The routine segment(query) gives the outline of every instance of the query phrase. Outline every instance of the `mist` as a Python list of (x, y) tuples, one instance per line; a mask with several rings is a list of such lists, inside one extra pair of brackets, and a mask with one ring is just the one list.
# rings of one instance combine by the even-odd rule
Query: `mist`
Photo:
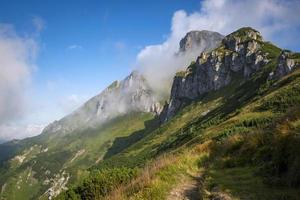
[(266, 40), (270, 40), (276, 44), (283, 47), (290, 46), (296, 46), (294, 42), (299, 40), (295, 30), (300, 29), (300, 21), (297, 16), (291, 13), (300, 13), (300, 1), (293, 0), (291, 1), (267, 0), (266, 1), (254, 0), (236, 1), (238, 0), (206, 0), (201, 3), (201, 10), (190, 14), (182, 10), (176, 11), (173, 16), (169, 35), (165, 41), (161, 44), (151, 45), (147, 46), (138, 53), (136, 60), (136, 68), (141, 71), (158, 96), (165, 97), (169, 95), (173, 78), (176, 72), (185, 69), (191, 61), (195, 60), (201, 51), (201, 46), (197, 51), (189, 52), (185, 54), (177, 55), (179, 48), (179, 41), (184, 37), (187, 32), (194, 30), (206, 30), (215, 31), (220, 33), (226, 35), (242, 27), (250, 26), (260, 31)]
[[(13, 26), (8, 24), (0, 24), (0, 139), (3, 140), (19, 137), (18, 132), (24, 131), (21, 135), (25, 133), (24, 127), (20, 129), (11, 123), (19, 120), (26, 114), (28, 103), (28, 88), (30, 84), (31, 76), (32, 72), (35, 68), (34, 62), (38, 48), (36, 41), (32, 38), (19, 36), (15, 31)], [(33, 129), (29, 127), (25, 127), (28, 131)]]

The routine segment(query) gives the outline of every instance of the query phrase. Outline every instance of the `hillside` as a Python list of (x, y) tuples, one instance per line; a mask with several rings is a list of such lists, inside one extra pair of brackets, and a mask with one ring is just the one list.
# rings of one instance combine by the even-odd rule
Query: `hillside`
[[(70, 186), (80, 184), (90, 173), (89, 168), (112, 156), (121, 152), (129, 146), (142, 139), (158, 126), (158, 121), (156, 117), (160, 112), (162, 107), (148, 83), (141, 73), (135, 71), (121, 81), (115, 81), (102, 92), (89, 100), (76, 110), (70, 114), (48, 125), (40, 135), (22, 140), (17, 140), (6, 143), (0, 145), (0, 199), (23, 199), (52, 198)], [(187, 47), (183, 50), (179, 49), (180, 54), (190, 53), (190, 51), (194, 51), (201, 52), (216, 47), (220, 43), (223, 36), (214, 32), (204, 31), (193, 31), (193, 33), (187, 33), (186, 38)], [(181, 42), (180, 45), (184, 46), (186, 42)]]
[(138, 72), (133, 72), (122, 81), (115, 81), (100, 94), (92, 98), (79, 108), (69, 115), (48, 125), (41, 134), (35, 137), (22, 140), (17, 140), (6, 143), (0, 145), (0, 179), (1, 191), (0, 195), (1, 199), (36, 199), (41, 195), (50, 191), (50, 194), (55, 196), (65, 188), (67, 184), (73, 184), (79, 182), (86, 174), (85, 169), (99, 162), (113, 142), (115, 138), (127, 136), (133, 133), (137, 135), (137, 139), (147, 132), (141, 130), (146, 126), (152, 126), (152, 122), (148, 122), (159, 112), (160, 107), (146, 81)]
[(148, 133), (140, 140), (114, 155), (109, 154), (104, 156), (106, 159), (90, 168), (88, 177), (81, 183), (60, 194), (56, 199), (203, 199), (300, 199), (300, 176), (299, 172), (300, 160), (299, 154), (300, 110), (300, 73), (299, 68), (300, 54), (281, 49), (263, 39), (259, 32), (250, 28), (242, 28), (225, 37), (219, 47), (209, 52), (201, 54), (185, 71), (177, 73), (173, 85), (170, 100), (160, 117), (161, 125)]
[(86, 174), (85, 169), (99, 162), (105, 154), (115, 137), (122, 137), (127, 136), (133, 133), (139, 134), (145, 134), (143, 130), (145, 123), (153, 118), (153, 115), (149, 113), (133, 113), (131, 114), (119, 117), (105, 125), (100, 127), (82, 131), (70, 136), (63, 136), (53, 139), (43, 138), (47, 136), (42, 135), (35, 139), (36, 141), (32, 141), (23, 148), (23, 150), (10, 160), (0, 171), (2, 189), (1, 196), (4, 199), (36, 199), (40, 194), (45, 192), (50, 186), (52, 192), (56, 193), (60, 191), (65, 187), (67, 183), (75, 183), (80, 181)]
[(69, 134), (77, 131), (95, 127), (110, 121), (116, 117), (132, 112), (150, 112), (155, 114), (160, 113), (161, 107), (153, 92), (144, 78), (139, 72), (134, 71), (122, 81), (115, 81), (99, 94), (89, 100), (83, 105), (72, 113), (57, 121), (50, 124), (44, 129), (42, 134), (48, 134), (53, 135), (50, 137), (55, 137), (55, 135)]

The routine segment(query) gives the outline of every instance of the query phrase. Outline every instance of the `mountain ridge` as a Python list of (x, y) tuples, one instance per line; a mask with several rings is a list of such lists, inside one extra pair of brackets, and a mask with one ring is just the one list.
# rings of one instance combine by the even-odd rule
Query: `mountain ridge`
[[(253, 166), (264, 170), (265, 175), (283, 183), (281, 171), (276, 168), (283, 163), (286, 170), (282, 174), (297, 174), (297, 149), (291, 149), (284, 145), (289, 143), (284, 140), (281, 145), (271, 145), (286, 137), (275, 135), (273, 140), (270, 133), (276, 134), (282, 130), (273, 124), (278, 124), (289, 128), (283, 132), (291, 135), (287, 138), (298, 144), (293, 135), (300, 128), (297, 111), (299, 104), (299, 69), (300, 54), (284, 50), (264, 41), (260, 33), (252, 28), (242, 28), (223, 38), (221, 44), (213, 50), (202, 53), (185, 71), (176, 73), (169, 102), (179, 101), (178, 106), (166, 103), (160, 117), (170, 108), (174, 108), (170, 115), (158, 124), (154, 123), (157, 119), (152, 113), (138, 112), (120, 116), (102, 126), (71, 132), (74, 134), (55, 134), (59, 137), (47, 137), (53, 134), (43, 134), (36, 138), (38, 142), (29, 139), (29, 145), (6, 163), (6, 168), (0, 168), (1, 198), (23, 199), (25, 193), (28, 198), (48, 199), (54, 197), (58, 199), (165, 199), (169, 190), (182, 180), (190, 176), (204, 172), (202, 189), (209, 191), (210, 198), (214, 197), (218, 191), (224, 188), (215, 178), (213, 183), (209, 182), (214, 175), (210, 170), (222, 171), (226, 174), (237, 167), (241, 174), (247, 174), (247, 180), (255, 181), (260, 178), (254, 172)], [(131, 85), (133, 79), (128, 76), (123, 83), (115, 81), (103, 92), (121, 91)], [(97, 97), (93, 103), (92, 110), (95, 115), (102, 105)], [(286, 164), (287, 155), (275, 154), (285, 147), (288, 155), (293, 155)], [(253, 184), (264, 188), (263, 192), (271, 190), (261, 182)], [(136, 90), (130, 90), (130, 102), (135, 99)], [(254, 188), (250, 193), (255, 193), (253, 199), (262, 194)], [(244, 178), (236, 177), (237, 184), (243, 183)], [(297, 184), (297, 178), (290, 181)], [(278, 196), (272, 193), (270, 199)], [(148, 91), (141, 87), (142, 92)], [(263, 134), (266, 129), (269, 134)], [(294, 116), (287, 116), (288, 112)], [(277, 148), (275, 152), (271, 148)], [(61, 189), (67, 189), (64, 193)]]
[[(194, 30), (186, 33), (184, 37), (180, 40), (179, 45), (179, 52), (195, 51), (199, 51), (203, 52), (208, 51), (216, 47), (217, 46), (216, 44), (220, 43), (224, 37), (224, 36), (217, 32), (205, 30), (197, 31), (199, 30)], [(198, 47), (203, 47), (201, 48)]]
[[(160, 102), (160, 99), (158, 99), (141, 72), (134, 70), (126, 77), (121, 81), (115, 81), (111, 84), (99, 94), (93, 97), (86, 102), (79, 108), (70, 114), (46, 126), (42, 132), (42, 134), (54, 132), (66, 133), (71, 132), (80, 127), (83, 128), (93, 127), (95, 123), (98, 125), (127, 112), (134, 111), (150, 112), (159, 115), (163, 108)], [(221, 41), (224, 37), (220, 33), (204, 30), (202, 31), (190, 31), (179, 41), (179, 53), (189, 53), (194, 51), (201, 52), (209, 50), (218, 46)], [(111, 106), (112, 102), (116, 102), (116, 105)], [(106, 109), (106, 107), (113, 107), (113, 109)], [(73, 121), (77, 121), (74, 125)], [(115, 100), (116, 97), (120, 99)], [(88, 119), (81, 119), (86, 118)]]
[(241, 74), (244, 79), (248, 79), (253, 73), (258, 71), (264, 66), (270, 63), (274, 55), (263, 49), (266, 46), (273, 48), (277, 51), (282, 51), (279, 58), (279, 63), (275, 69), (270, 74), (270, 78), (280, 78), (288, 73), (297, 66), (299, 66), (299, 62), (289, 58), (294, 53), (279, 50), (279, 48), (273, 45), (266, 43), (264, 43), (263, 38), (259, 32), (249, 27), (244, 27), (226, 36), (222, 41), (221, 46), (209, 52), (204, 52), (186, 69), (188, 70), (176, 74), (172, 86), (170, 99), (168, 104), (164, 106), (164, 110), (160, 116), (162, 122), (169, 119), (188, 101), (199, 98), (210, 91), (219, 89), (229, 84), (232, 80), (236, 73)]
[[(281, 199), (299, 199), (300, 195), (299, 190), (300, 185), (299, 172), (300, 160), (299, 153), (300, 109), (300, 71), (298, 63), (285, 75), (278, 79), (272, 77), (277, 68), (281, 68), (277, 61), (284, 51), (269, 43), (265, 43), (262, 50), (272, 62), (264, 65), (252, 74), (242, 73), (226, 85), (216, 90), (211, 90), (201, 98), (188, 102), (186, 106), (180, 108), (176, 114), (145, 137), (122, 152), (107, 159), (95, 166), (91, 170), (92, 175), (87, 178), (84, 183), (61, 194), (57, 199), (124, 199), (167, 199), (176, 196), (191, 200), (191, 191), (194, 198), (213, 199), (262, 199), (266, 200)], [(300, 61), (300, 53), (292, 53), (290, 58)], [(194, 184), (192, 191), (185, 185)], [(113, 173), (117, 178), (110, 182)], [(178, 185), (183, 190), (176, 190)], [(137, 168), (138, 166), (138, 171), (129, 171)], [(184, 194), (175, 194), (179, 191)]]
[[(0, 160), (2, 165), (0, 172), (1, 198), (10, 198), (17, 199), (24, 195), (24, 198), (38, 198), (41, 194), (43, 198), (50, 198), (59, 194), (62, 190), (70, 185), (81, 181), (86, 173), (88, 173), (88, 168), (124, 150), (129, 146), (137, 142), (147, 135), (156, 125), (156, 115), (160, 113), (161, 107), (149, 86), (147, 81), (140, 72), (133, 71), (131, 74), (120, 81), (115, 81), (99, 94), (93, 97), (75, 111), (67, 116), (48, 125), (40, 135), (34, 137), (7, 143), (0, 145), (0, 149), (4, 148), (8, 151), (2, 151), (3, 155)], [(194, 51), (201, 52), (204, 45), (200, 48), (197, 42), (192, 49), (179, 53), (183, 54)], [(210, 44), (218, 45), (221, 40), (217, 40), (212, 36)], [(120, 145), (115, 149), (115, 145)]]
[(50, 124), (43, 130), (42, 134), (60, 132), (58, 134), (69, 133), (79, 128), (86, 128), (100, 125), (112, 119), (117, 116), (133, 111), (149, 112), (157, 115), (160, 111), (161, 107), (159, 103), (155, 98), (152, 91), (148, 86), (146, 81), (139, 72), (133, 71), (131, 74), (121, 81), (115, 81), (100, 93), (100, 94), (93, 97), (86, 102), (79, 108), (69, 115), (61, 119)]

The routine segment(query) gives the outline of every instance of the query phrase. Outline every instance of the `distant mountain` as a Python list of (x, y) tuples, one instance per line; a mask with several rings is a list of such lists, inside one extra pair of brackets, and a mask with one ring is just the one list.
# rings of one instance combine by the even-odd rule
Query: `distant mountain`
[(179, 44), (180, 45), (179, 52), (184, 52), (191, 51), (195, 52), (195, 51), (200, 53), (202, 52), (211, 50), (217, 47), (221, 42), (224, 37), (224, 36), (217, 32), (209, 31), (205, 30), (199, 31), (194, 30), (196, 31), (191, 31), (186, 34), (184, 38), (182, 38)]
[(261, 34), (252, 28), (244, 27), (226, 36), (218, 46), (212, 50), (199, 54), (198, 58), (185, 70), (177, 73), (174, 78), (170, 100), (161, 113), (162, 123), (155, 127), (140, 139), (120, 151), (119, 147), (132, 140), (133, 134), (128, 137), (117, 138), (110, 147), (104, 157), (106, 158), (89, 169), (90, 173), (83, 182), (71, 188), (57, 196), (57, 200), (74, 199), (136, 199), (239, 199), (299, 199), (300, 175), (300, 140), (299, 136), (300, 128), (300, 53), (284, 50), (264, 40)]
[[(69, 115), (61, 119), (50, 124), (43, 130), (42, 134), (67, 134), (79, 129), (80, 130), (90, 127), (94, 127), (109, 121), (115, 117), (135, 111), (146, 112), (150, 112), (158, 115), (162, 110), (162, 106), (149, 85), (147, 81), (139, 71), (133, 71), (130, 75), (123, 80), (114, 82), (98, 95), (90, 99), (81, 107)], [(183, 39), (181, 39), (180, 44), (179, 53), (191, 53), (196, 55), (202, 52), (208, 51), (219, 46), (224, 36), (216, 32), (209, 31), (203, 30), (205, 31), (191, 31), (187, 33)]]
[(67, 134), (77, 130), (82, 130), (87, 128), (96, 127), (116, 117), (133, 112), (148, 112), (156, 114), (159, 114), (161, 110), (161, 105), (156, 99), (152, 91), (148, 85), (147, 82), (139, 72), (135, 71), (121, 81), (115, 81), (102, 92), (89, 100), (82, 106), (74, 112), (58, 121), (52, 123), (43, 130), (42, 134)]

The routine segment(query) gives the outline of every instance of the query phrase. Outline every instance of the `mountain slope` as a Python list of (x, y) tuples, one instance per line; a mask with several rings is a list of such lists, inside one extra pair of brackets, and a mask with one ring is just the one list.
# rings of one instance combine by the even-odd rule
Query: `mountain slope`
[[(48, 125), (39, 136), (18, 141), (13, 141), (0, 145), (0, 199), (32, 199), (53, 197), (63, 190), (72, 185), (78, 184), (88, 176), (90, 172), (88, 168), (102, 162), (103, 159), (108, 159), (119, 153), (148, 135), (157, 125), (155, 116), (161, 112), (161, 107), (149, 85), (142, 75), (137, 72), (133, 72), (122, 81), (116, 81), (99, 94), (88, 101), (78, 109), (69, 115)], [(180, 54), (197, 51), (199, 53), (214, 47), (218, 45), (223, 37), (217, 33), (205, 31), (199, 31), (199, 34), (193, 34), (198, 31), (193, 31), (193, 33), (187, 33), (186, 38), (191, 38), (186, 40), (187, 44), (181, 42), (180, 46), (186, 46), (185, 50), (179, 50)]]
[[(49, 188), (53, 188), (49, 191), (55, 194), (63, 189), (67, 183), (75, 183), (79, 181), (89, 173), (85, 169), (101, 161), (107, 150), (116, 137), (124, 137), (136, 132), (138, 134), (145, 134), (143, 130), (145, 122), (152, 119), (153, 115), (149, 113), (133, 113), (127, 115), (121, 116), (110, 122), (102, 126), (74, 133), (71, 135), (64, 135), (51, 139), (40, 138), (41, 142), (36, 142), (28, 146), (16, 156), (11, 159), (0, 171), (2, 190), (1, 197), (5, 199), (35, 199), (43, 193)], [(39, 137), (45, 137), (44, 134)]]
[[(300, 54), (284, 51), (268, 42), (265, 42), (257, 31), (250, 28), (243, 28), (225, 37), (220, 47), (199, 57), (194, 67), (190, 67), (183, 73), (178, 74), (174, 79), (171, 100), (179, 101), (180, 105), (175, 110), (160, 126), (132, 145), (91, 168), (91, 175), (76, 187), (61, 194), (57, 199), (165, 199), (176, 185), (200, 175), (199, 194), (205, 199), (232, 199), (299, 199), (300, 176), (298, 171), (300, 164), (299, 150), (297, 147), (300, 143), (299, 139), (300, 101), (300, 73), (299, 68)], [(201, 73), (214, 75), (206, 78), (212, 77), (214, 82), (202, 82)], [(241, 65), (225, 64), (234, 57)], [(111, 173), (117, 178), (109, 182)], [(138, 167), (138, 171), (127, 172)], [(164, 108), (169, 109), (170, 104)]]
[(209, 51), (217, 47), (221, 42), (224, 37), (224, 36), (219, 33), (211, 31), (204, 30), (200, 31), (191, 31), (186, 34), (181, 40), (179, 44), (179, 52), (185, 52), (192, 51), (196, 53), (199, 53)]
[[(162, 121), (166, 121), (170, 118), (187, 103), (198, 98), (199, 98), (208, 92), (219, 89), (227, 85), (237, 76), (243, 80), (249, 79), (251, 75), (259, 70), (264, 66), (268, 65), (272, 68), (270, 72), (273, 78), (279, 78), (292, 70), (296, 65), (300, 65), (295, 60), (288, 58), (293, 56), (293, 54), (283, 51), (277, 61), (273, 59), (278, 56), (281, 51), (278, 47), (263, 41), (263, 39), (259, 32), (250, 28), (244, 28), (227, 36), (223, 39), (222, 43), (219, 47), (208, 53), (204, 52), (197, 58), (196, 62), (191, 64), (186, 71), (178, 73), (174, 79), (171, 92), (170, 102), (162, 113)], [(274, 70), (275, 62), (280, 62), (277, 68)]]
[(84, 170), (101, 161), (106, 152), (113, 142), (115, 138), (128, 136), (133, 133), (138, 139), (141, 135), (146, 134), (146, 131), (140, 131), (146, 126), (153, 126), (146, 122), (152, 120), (160, 108), (159, 103), (155, 99), (144, 78), (138, 72), (133, 72), (121, 82), (115, 82), (106, 89), (100, 94), (94, 97), (73, 113), (60, 120), (53, 123), (46, 127), (41, 135), (19, 141), (14, 141), (0, 145), (1, 153), (0, 183), (1, 187), (1, 198), (6, 199), (35, 199), (47, 191), (52, 195), (56, 195), (69, 184), (80, 181), (88, 172)]
[(44, 129), (42, 134), (54, 134), (58, 133), (59, 135), (64, 134), (72, 133), (73, 131), (87, 128), (97, 126), (106, 122), (107, 122), (115, 117), (131, 112), (137, 111), (144, 112), (150, 112), (158, 114), (161, 108), (152, 91), (147, 84), (146, 80), (138, 72), (134, 71), (122, 81), (115, 81), (102, 92), (89, 100), (81, 107), (69, 115), (58, 121), (56, 121), (49, 125)]

